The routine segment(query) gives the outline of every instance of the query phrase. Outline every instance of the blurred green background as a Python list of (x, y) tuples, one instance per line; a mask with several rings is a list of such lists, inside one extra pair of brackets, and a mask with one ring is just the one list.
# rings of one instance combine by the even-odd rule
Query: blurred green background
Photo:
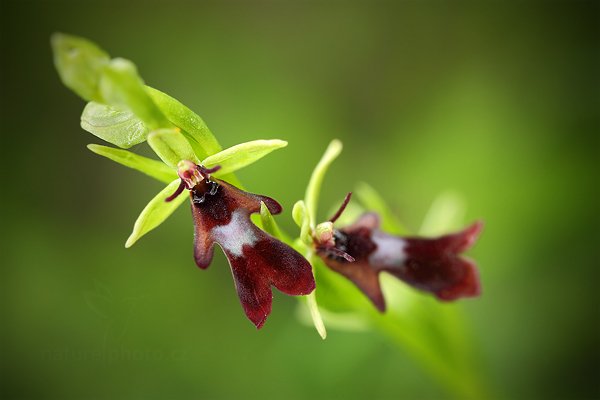
[(416, 230), (436, 195), (448, 189), (460, 192), (468, 202), (467, 221), (483, 217), (487, 229), (470, 255), (479, 262), (483, 286), (482, 298), (461, 302), (492, 397), (516, 399), (599, 398), (598, 227), (599, 83), (598, 2), (319, 2), (16, 1), (1, 0), (1, 75), (2, 245), (1, 397), (21, 399), (146, 398), (285, 399), (328, 398), (436, 399), (450, 396), (408, 355), (377, 334), (331, 330), (326, 342), (294, 316), (298, 302), (277, 292), (269, 323), (259, 332), (243, 316), (224, 257), (218, 251), (214, 265), (203, 272), (192, 261), (192, 226), (187, 206), (128, 251), (123, 246), (138, 212), (163, 185), (92, 154), (84, 145), (100, 141), (78, 128), (83, 102), (61, 84), (52, 63), (48, 36), (57, 30), (94, 39), (112, 55), (133, 59), (147, 83), (176, 97), (202, 116), (225, 147), (256, 138), (288, 139), (289, 147), (238, 173), (249, 190), (278, 198), (287, 210), (277, 221), (290, 232), (297, 232), (290, 217), (291, 205), (301, 198), (311, 170), (331, 138), (341, 138), (346, 149), (328, 174), (322, 195), (321, 216), (359, 181), (367, 181), (384, 195), (408, 226)]

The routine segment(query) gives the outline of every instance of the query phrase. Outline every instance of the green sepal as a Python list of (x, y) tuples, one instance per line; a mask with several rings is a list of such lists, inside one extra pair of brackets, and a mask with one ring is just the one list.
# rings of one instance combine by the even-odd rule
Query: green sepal
[(172, 128), (170, 129), (160, 129), (152, 132), (147, 136), (148, 143), (157, 155), (168, 165), (174, 168), (176, 168), (180, 160), (189, 160), (199, 165), (199, 161), (188, 141), (178, 128)]
[(295, 222), (301, 229), (300, 238), (304, 244), (312, 248), (313, 242), (311, 235), (310, 219), (305, 205), (304, 201), (300, 200), (294, 204), (292, 211), (292, 216)]
[(220, 164), (221, 169), (214, 175), (218, 177), (234, 172), (251, 164), (257, 161), (274, 150), (287, 146), (287, 142), (275, 139), (273, 140), (258, 140), (242, 143), (228, 148), (210, 156), (203, 160), (201, 164), (209, 168)]
[(325, 326), (317, 300), (317, 291), (319, 290), (319, 286), (313, 262), (316, 260), (312, 248), (312, 244), (307, 245), (300, 240), (297, 240), (292, 243), (292, 247), (297, 251), (304, 255), (304, 256), (311, 265), (315, 279), (317, 282), (316, 288), (309, 295), (299, 297), (304, 301), (308, 311), (308, 314), (313, 325), (322, 339), (326, 339), (327, 335), (327, 331)]
[(277, 223), (267, 207), (264, 202), (261, 202), (260, 212), (260, 216), (261, 226), (263, 230), (273, 236), (286, 243), (291, 243), (291, 238), (282, 231), (279, 227)]
[(199, 157), (204, 158), (208, 156), (220, 152), (222, 148), (215, 137), (209, 129), (203, 119), (183, 104), (174, 98), (158, 90), (145, 85), (146, 92), (169, 120), (174, 125), (182, 129), (182, 133), (184, 134)]
[(125, 246), (127, 248), (131, 247), (134, 243), (147, 233), (156, 228), (170, 216), (176, 209), (180, 205), (189, 197), (183, 194), (177, 197), (170, 202), (166, 202), (165, 199), (172, 195), (178, 187), (180, 183), (180, 179), (176, 179), (168, 185), (151, 200), (141, 212), (134, 225), (133, 231), (127, 240)]
[(165, 183), (169, 183), (177, 178), (177, 173), (162, 162), (138, 155), (129, 151), (95, 144), (88, 144), (88, 149), (97, 154), (103, 156), (120, 164), (136, 170)]
[(138, 74), (136, 66), (130, 61), (122, 58), (115, 58), (105, 67), (101, 76), (99, 85), (102, 98), (102, 102), (111, 106), (132, 111), (144, 124), (150, 130), (173, 127), (172, 125), (147, 93), (143, 82)]
[(381, 222), (381, 229), (386, 232), (393, 234), (408, 234), (409, 232), (391, 210), (390, 208), (374, 188), (363, 182), (357, 184), (354, 194), (367, 211), (373, 211), (379, 214)]
[(306, 296), (306, 301), (309, 312), (315, 328), (322, 339), (326, 339), (327, 335), (327, 331), (317, 302), (316, 293), (316, 289), (312, 292)]
[(51, 37), (51, 45), (53, 52), (54, 63), (61, 80), (63, 84), (87, 101), (93, 100), (98, 101), (102, 100), (99, 90), (99, 82), (101, 74), (105, 66), (109, 63), (110, 59), (109, 55), (91, 41), (76, 36), (59, 33), (54, 33)]
[(454, 230), (460, 229), (463, 223), (466, 212), (466, 206), (464, 198), (461, 194), (454, 191), (445, 191), (437, 196), (432, 203), (428, 211), (418, 232), (422, 236), (438, 236), (446, 234)]
[(85, 107), (82, 114), (80, 123), (82, 128), (99, 138), (117, 146), (123, 148), (129, 148), (146, 140), (148, 130), (141, 120), (134, 115), (131, 111), (118, 109), (107, 105), (95, 102), (89, 102)]
[[(322, 318), (324, 325), (331, 329), (349, 332), (364, 332), (372, 328), (368, 319), (364, 315), (357, 312), (331, 312), (322, 307), (319, 307), (319, 312)], [(303, 324), (313, 326), (314, 324), (309, 308), (304, 303), (299, 303), (296, 309), (296, 313), (298, 317)]]
[(330, 165), (341, 152), (343, 147), (341, 141), (336, 139), (331, 142), (317, 165), (313, 171), (306, 190), (305, 197), (305, 203), (306, 209), (310, 222), (310, 226), (313, 227), (316, 223), (316, 215), (318, 204), (318, 199), (323, 179)]

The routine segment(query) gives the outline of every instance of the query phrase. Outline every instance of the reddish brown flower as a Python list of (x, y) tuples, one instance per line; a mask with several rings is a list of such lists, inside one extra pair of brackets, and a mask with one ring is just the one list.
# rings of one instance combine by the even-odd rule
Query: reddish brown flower
[(355, 285), (363, 291), (380, 311), (385, 311), (385, 302), (379, 282), (379, 272), (385, 271), (418, 289), (434, 294), (438, 299), (448, 301), (464, 297), (472, 297), (480, 294), (480, 284), (477, 268), (473, 262), (459, 255), (474, 244), (482, 228), (482, 222), (477, 222), (460, 232), (435, 238), (401, 237), (388, 234), (379, 230), (379, 216), (374, 213), (367, 213), (360, 217), (354, 224), (338, 230), (332, 228), (332, 236), (330, 240), (325, 233), (315, 237), (316, 251), (328, 267), (350, 279)]
[(271, 311), (272, 301), (271, 285), (288, 295), (306, 295), (314, 290), (315, 284), (311, 266), (306, 259), (292, 248), (256, 227), (250, 220), (250, 214), (260, 212), (261, 201), (265, 203), (271, 214), (279, 214), (282, 210), (280, 204), (272, 198), (245, 192), (224, 181), (209, 177), (219, 168), (207, 169), (188, 161), (184, 161), (180, 163), (178, 172), (182, 182), (176, 193), (167, 200), (169, 201), (186, 188), (190, 191), (190, 197), (195, 230), (194, 258), (198, 266), (203, 269), (208, 268), (213, 256), (213, 249), (215, 242), (222, 248), (230, 264), (238, 295), (247, 316), (258, 328), (262, 327)]

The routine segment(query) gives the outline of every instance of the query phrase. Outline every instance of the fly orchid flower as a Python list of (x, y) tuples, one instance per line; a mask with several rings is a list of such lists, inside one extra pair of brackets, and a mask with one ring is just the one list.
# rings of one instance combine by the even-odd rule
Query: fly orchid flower
[(164, 201), (170, 202), (186, 189), (190, 191), (190, 198), (195, 230), (194, 241), (194, 257), (197, 265), (204, 270), (208, 267), (213, 257), (213, 249), (215, 242), (221, 247), (230, 264), (238, 295), (247, 316), (258, 328), (262, 327), (271, 311), (272, 299), (271, 285), (288, 295), (306, 295), (314, 291), (315, 285), (311, 266), (305, 258), (289, 246), (266, 233), (254, 225), (250, 219), (250, 214), (259, 212), (262, 201), (271, 214), (279, 214), (282, 210), (281, 205), (272, 198), (245, 192), (224, 181), (212, 178), (211, 174), (219, 170), (219, 166), (208, 169), (191, 161), (185, 160), (178, 164), (178, 172), (181, 182), (177, 190)]
[(348, 194), (338, 212), (328, 221), (318, 225), (313, 236), (315, 250), (327, 266), (352, 281), (373, 303), (381, 311), (385, 311), (386, 306), (379, 280), (379, 273), (383, 271), (387, 272), (416, 288), (431, 293), (441, 300), (450, 301), (465, 297), (472, 297), (480, 295), (480, 283), (476, 265), (471, 261), (459, 255), (474, 244), (482, 228), (482, 222), (476, 222), (462, 231), (436, 238), (402, 237), (388, 234), (379, 230), (380, 220), (378, 214), (372, 212), (363, 214), (355, 223), (340, 229), (333, 228), (333, 224), (339, 217), (349, 202), (351, 194)]
[[(178, 196), (185, 190), (189, 190), (195, 227), (195, 259), (200, 268), (207, 268), (212, 258), (214, 242), (221, 247), (229, 260), (239, 297), (248, 318), (260, 329), (271, 310), (272, 297), (271, 284), (289, 295), (305, 295), (313, 292), (315, 285), (311, 267), (307, 260), (290, 247), (259, 229), (250, 220), (250, 214), (259, 212), (264, 202), (263, 215), (281, 213), (282, 207), (273, 199), (245, 192), (222, 180), (212, 179), (211, 174), (218, 170), (221, 177), (232, 183), (237, 181), (234, 172), (251, 164), (272, 151), (286, 146), (287, 142), (279, 140), (255, 140), (223, 149), (200, 117), (175, 99), (160, 91), (145, 85), (135, 65), (131, 61), (121, 58), (112, 58), (97, 45), (83, 38), (57, 33), (51, 39), (55, 65), (63, 83), (88, 102), (81, 116), (82, 129), (120, 148), (89, 144), (90, 150), (121, 164), (144, 173), (168, 185), (146, 205), (137, 219), (124, 247), (129, 247), (168, 218), (186, 198)], [(162, 161), (144, 157), (125, 149), (146, 141)]]

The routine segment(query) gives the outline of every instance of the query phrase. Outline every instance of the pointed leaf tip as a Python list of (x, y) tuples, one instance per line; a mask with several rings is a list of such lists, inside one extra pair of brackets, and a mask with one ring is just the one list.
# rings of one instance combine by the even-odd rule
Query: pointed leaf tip
[(258, 140), (242, 143), (223, 150), (206, 158), (202, 162), (203, 166), (210, 167), (220, 165), (221, 169), (214, 175), (221, 176), (234, 172), (251, 164), (259, 160), (274, 150), (285, 147), (288, 143), (282, 140), (274, 139), (272, 140)]
[(307, 298), (307, 305), (309, 309), (312, 321), (318, 333), (323, 340), (325, 340), (327, 336), (327, 331), (325, 326), (317, 303), (315, 291), (306, 296)]
[(102, 72), (105, 67), (110, 61), (109, 55), (94, 43), (86, 39), (79, 37), (62, 33), (54, 33), (51, 37), (51, 44), (55, 67), (63, 84), (85, 100), (101, 100), (102, 98), (99, 92), (99, 83)]
[(310, 219), (308, 214), (306, 208), (304, 201), (300, 200), (295, 203), (292, 210), (292, 216), (295, 222), (301, 229), (300, 237), (303, 242), (308, 246), (312, 246), (312, 239), (311, 234)]
[(306, 210), (310, 219), (310, 223), (311, 227), (315, 225), (316, 215), (318, 203), (318, 199), (323, 179), (331, 163), (338, 157), (342, 150), (343, 146), (341, 141), (335, 139), (331, 141), (322, 157), (313, 171), (306, 190), (305, 199)]
[(159, 226), (163, 222), (189, 197), (185, 196), (179, 196), (169, 203), (164, 200), (171, 195), (176, 190), (180, 183), (180, 179), (176, 179), (168, 185), (151, 200), (141, 212), (134, 225), (133, 231), (125, 243), (125, 247), (129, 248), (138, 240), (147, 233)]
[(290, 238), (281, 231), (278, 225), (265, 203), (261, 200), (260, 207), (260, 218), (263, 230), (273, 236), (285, 242), (291, 242)]

